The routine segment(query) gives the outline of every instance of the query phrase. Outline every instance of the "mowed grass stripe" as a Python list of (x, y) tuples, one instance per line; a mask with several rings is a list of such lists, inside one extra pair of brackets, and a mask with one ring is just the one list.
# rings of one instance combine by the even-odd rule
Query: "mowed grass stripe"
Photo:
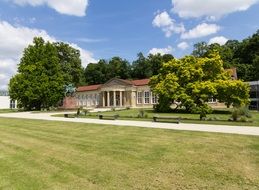
[(235, 189), (259, 189), (259, 138), (251, 136), (229, 135), (210, 133), (186, 132), (168, 130), (127, 127), (73, 123), (26, 120), (16, 119), (0, 119), (0, 189), (128, 189)]

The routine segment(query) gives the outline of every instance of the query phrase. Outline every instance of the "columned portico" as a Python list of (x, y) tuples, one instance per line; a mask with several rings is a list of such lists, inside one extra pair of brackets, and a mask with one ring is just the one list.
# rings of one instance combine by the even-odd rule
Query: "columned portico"
[(125, 91), (119, 90), (117, 91), (104, 91), (100, 94), (102, 94), (102, 107), (122, 107), (126, 104), (125, 99), (126, 99), (125, 95), (126, 95)]

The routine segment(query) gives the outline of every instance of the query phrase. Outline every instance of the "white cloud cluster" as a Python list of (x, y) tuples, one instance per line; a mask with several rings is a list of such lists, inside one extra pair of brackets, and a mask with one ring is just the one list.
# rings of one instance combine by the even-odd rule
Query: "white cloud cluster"
[(204, 23), (200, 24), (195, 27), (187, 32), (182, 33), (181, 36), (182, 39), (191, 39), (203, 37), (213, 34), (217, 33), (220, 29), (221, 28), (217, 25), (215, 24), (211, 24)]
[(221, 45), (223, 45), (229, 40), (223, 36), (217, 36), (212, 38), (211, 38), (208, 43), (209, 44), (217, 43)]
[(47, 5), (55, 10), (60, 13), (63, 14), (71, 15), (76, 16), (85, 16), (86, 9), (88, 5), (88, 0), (8, 0), (13, 2), (15, 2), (14, 3), (22, 6), (27, 5), (36, 6)]
[[(11, 77), (15, 74), (20, 57), (21, 58), (23, 51), (25, 47), (32, 43), (34, 37), (37, 36), (43, 37), (47, 41), (57, 41), (54, 37), (49, 36), (46, 31), (37, 29), (33, 29), (26, 27), (19, 26), (19, 27), (14, 26), (4, 21), (0, 21), (0, 78), (0, 89), (7, 89), (7, 85)], [(97, 62), (93, 57), (92, 53), (85, 50), (81, 48), (75, 44), (70, 45), (80, 50), (82, 62), (85, 67), (89, 62)]]
[(181, 33), (185, 31), (184, 25), (183, 24), (179, 24), (175, 23), (175, 22), (165, 10), (164, 12), (158, 13), (155, 17), (152, 23), (154, 27), (156, 27), (161, 28), (163, 32), (165, 32), (166, 37), (170, 37), (173, 33)]
[(169, 46), (165, 48), (152, 48), (149, 52), (149, 54), (153, 54), (154, 55), (158, 54), (165, 55), (163, 54), (168, 54), (172, 53), (173, 49), (171, 46)]
[(182, 42), (178, 44), (177, 47), (182, 50), (187, 50), (185, 49), (189, 48), (189, 44), (186, 42)]
[(202, 17), (213, 18), (217, 19), (225, 15), (235, 12), (240, 11), (244, 11), (251, 7), (253, 5), (259, 2), (259, 0), (205, 0), (172, 0), (173, 8), (173, 12), (177, 13), (180, 17), (185, 18), (197, 18)]

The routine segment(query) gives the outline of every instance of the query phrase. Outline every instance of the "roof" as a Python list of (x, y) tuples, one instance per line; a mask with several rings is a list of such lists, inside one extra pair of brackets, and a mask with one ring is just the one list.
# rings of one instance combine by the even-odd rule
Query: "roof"
[(151, 79), (143, 79), (139, 80), (133, 80), (131, 81), (133, 85), (137, 86), (141, 86), (148, 85), (148, 84), (150, 80)]
[(96, 85), (82, 86), (77, 88), (77, 92), (91, 91), (98, 90), (98, 88), (102, 85), (98, 84), (99, 85)]
[[(115, 79), (123, 82), (125, 82), (127, 84), (137, 86), (143, 86), (148, 85), (148, 84), (150, 80), (151, 79), (145, 79), (135, 80), (131, 80)], [(98, 90), (102, 85), (103, 84), (100, 84), (96, 85), (82, 86), (77, 88), (77, 92), (81, 92), (90, 91)], [(112, 80), (114, 79), (109, 80), (108, 82)]]

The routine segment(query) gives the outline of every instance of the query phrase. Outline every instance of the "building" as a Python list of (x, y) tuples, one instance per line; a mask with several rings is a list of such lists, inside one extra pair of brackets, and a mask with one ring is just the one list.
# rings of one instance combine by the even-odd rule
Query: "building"
[(157, 96), (153, 95), (149, 86), (148, 87), (149, 79), (135, 80), (125, 80), (114, 78), (103, 84), (86, 86), (78, 87), (76, 95), (77, 105), (79, 107), (104, 107), (102, 108), (109, 107), (151, 107), (155, 104), (157, 104), (158, 100)]
[(17, 108), (17, 102), (15, 100), (11, 100), (9, 95), (8, 91), (0, 91), (0, 109), (13, 109)]
[(251, 102), (249, 107), (250, 109), (259, 110), (259, 81), (250, 81), (252, 82), (248, 82), (250, 86), (250, 98)]

